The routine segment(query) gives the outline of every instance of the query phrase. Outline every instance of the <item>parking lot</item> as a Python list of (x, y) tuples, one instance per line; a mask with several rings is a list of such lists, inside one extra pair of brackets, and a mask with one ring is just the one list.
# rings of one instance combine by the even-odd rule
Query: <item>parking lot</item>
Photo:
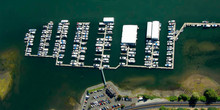
[[(111, 85), (107, 85), (104, 89), (102, 89), (92, 92), (88, 93), (87, 91), (86, 94), (83, 96), (85, 97), (83, 103), (82, 109), (85, 110), (104, 110), (117, 109), (121, 109), (121, 107), (128, 106), (137, 102), (137, 98), (134, 98), (122, 97), (120, 101), (117, 100), (118, 95), (119, 95), (117, 90), (112, 86)], [(110, 98), (109, 94), (107, 94), (106, 90), (110, 88), (112, 88), (113, 92), (115, 92), (115, 96), (111, 98)]]

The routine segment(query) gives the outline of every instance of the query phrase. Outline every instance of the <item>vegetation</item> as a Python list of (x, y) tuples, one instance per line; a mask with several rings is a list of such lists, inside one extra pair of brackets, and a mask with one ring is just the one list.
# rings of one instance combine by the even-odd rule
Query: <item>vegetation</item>
[(217, 101), (220, 101), (220, 96), (218, 96)]
[(122, 97), (123, 96), (119, 95), (117, 97), (117, 101), (120, 101)]
[(196, 107), (194, 110), (198, 110)]
[(160, 98), (160, 97), (153, 95), (140, 94), (138, 95), (137, 96), (137, 97), (141, 97), (139, 96), (143, 97), (144, 100), (148, 100), (148, 99), (152, 100), (156, 98)]
[(178, 101), (178, 97), (176, 96), (170, 96), (169, 99), (169, 101)]
[(179, 94), (178, 101), (186, 101), (190, 99), (188, 95), (184, 94), (181, 94), (180, 96)]
[(89, 90), (88, 91), (89, 93), (99, 90), (104, 89), (104, 86), (102, 86), (97, 88)]
[(207, 89), (204, 93), (205, 98), (206, 96), (207, 101), (216, 101), (218, 97), (217, 93), (212, 89)]
[(129, 96), (124, 96), (124, 98), (129, 98)]
[(213, 107), (209, 107), (208, 110), (219, 110), (217, 108)]
[(158, 109), (161, 110), (169, 110), (169, 109), (163, 106), (162, 106)]
[(16, 73), (15, 69), (17, 69), (16, 66), (17, 68), (19, 64), (18, 61), (19, 63), (18, 57), (19, 59), (18, 51), (14, 49), (15, 50), (9, 50), (0, 54), (0, 99), (2, 99), (2, 101), (10, 89), (13, 80), (12, 80), (14, 76), (15, 71)]
[(200, 99), (200, 101), (205, 102), (207, 101), (205, 96), (201, 96)]
[(198, 93), (197, 92), (193, 92), (192, 97), (191, 95), (190, 101), (195, 102), (199, 101), (200, 97)]
[(125, 106), (123, 103), (121, 106), (121, 108), (122, 110)]

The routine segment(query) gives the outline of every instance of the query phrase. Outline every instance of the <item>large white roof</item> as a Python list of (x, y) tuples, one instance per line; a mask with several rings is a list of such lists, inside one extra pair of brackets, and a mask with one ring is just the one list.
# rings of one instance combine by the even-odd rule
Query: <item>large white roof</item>
[(152, 28), (152, 39), (159, 40), (160, 24), (159, 21), (153, 21)]
[(104, 17), (103, 20), (103, 22), (114, 22), (114, 17)]
[(137, 34), (138, 26), (136, 25), (123, 25), (123, 29), (121, 43), (136, 43), (137, 38)]
[(147, 33), (146, 37), (149, 38), (153, 37), (152, 36), (152, 22), (147, 22)]

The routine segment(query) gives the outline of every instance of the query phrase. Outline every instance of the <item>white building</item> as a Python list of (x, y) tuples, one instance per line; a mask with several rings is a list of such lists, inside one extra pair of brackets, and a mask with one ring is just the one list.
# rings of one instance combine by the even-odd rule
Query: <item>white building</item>
[(137, 35), (137, 30), (139, 29), (138, 26), (139, 25), (123, 25), (122, 37), (121, 42), (122, 43), (127, 44), (136, 45)]
[(148, 38), (154, 40), (159, 40), (160, 28), (160, 22), (158, 21), (154, 21), (152, 22), (148, 22), (147, 25), (147, 33), (146, 38)]

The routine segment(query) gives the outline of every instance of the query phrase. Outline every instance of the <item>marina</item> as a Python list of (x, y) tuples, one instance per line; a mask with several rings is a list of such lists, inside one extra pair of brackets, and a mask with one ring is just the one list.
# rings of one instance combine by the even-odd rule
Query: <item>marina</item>
[[(99, 70), (108, 69), (116, 69), (120, 67), (138, 68), (153, 69), (174, 69), (175, 43), (178, 39), (179, 34), (184, 31), (184, 28), (189, 27), (203, 27), (204, 29), (220, 27), (220, 23), (209, 23), (208, 21), (204, 21), (201, 23), (190, 23), (188, 22), (184, 23), (180, 30), (176, 30), (176, 24), (175, 20), (169, 20), (168, 23), (167, 47), (166, 56), (166, 62), (164, 66), (159, 66), (159, 61), (160, 33), (161, 23), (158, 21), (151, 21), (147, 22), (146, 36), (145, 41), (146, 45), (145, 50), (144, 65), (136, 65), (136, 59), (135, 61), (136, 51), (137, 31), (139, 29), (138, 25), (123, 25), (121, 43), (121, 52), (119, 64), (115, 67), (111, 67), (109, 63), (110, 62), (111, 42), (113, 41), (114, 17), (104, 17), (102, 22), (99, 22), (98, 35), (104, 36), (100, 38), (96, 38), (95, 51), (95, 57), (93, 61), (95, 63), (92, 65), (85, 65), (84, 62), (86, 58), (85, 54), (86, 54), (87, 49), (86, 45), (88, 40), (89, 34), (90, 22), (77, 22), (76, 31), (73, 43), (73, 49), (71, 57), (71, 60), (69, 64), (63, 64), (63, 60), (66, 47), (68, 29), (70, 24), (68, 20), (61, 20), (57, 29), (57, 33), (53, 53), (53, 55), (48, 55), (48, 48), (52, 33), (53, 23), (51, 20), (47, 25), (43, 26), (43, 29), (40, 41), (38, 54), (36, 55), (31, 54), (32, 50), (33, 43), (36, 33), (36, 29), (29, 29), (29, 32), (25, 34), (24, 42), (26, 43), (25, 56), (42, 57), (51, 57), (56, 59), (56, 66), (78, 67), (89, 68), (98, 68)], [(102, 72), (102, 73), (104, 77), (104, 72)]]

